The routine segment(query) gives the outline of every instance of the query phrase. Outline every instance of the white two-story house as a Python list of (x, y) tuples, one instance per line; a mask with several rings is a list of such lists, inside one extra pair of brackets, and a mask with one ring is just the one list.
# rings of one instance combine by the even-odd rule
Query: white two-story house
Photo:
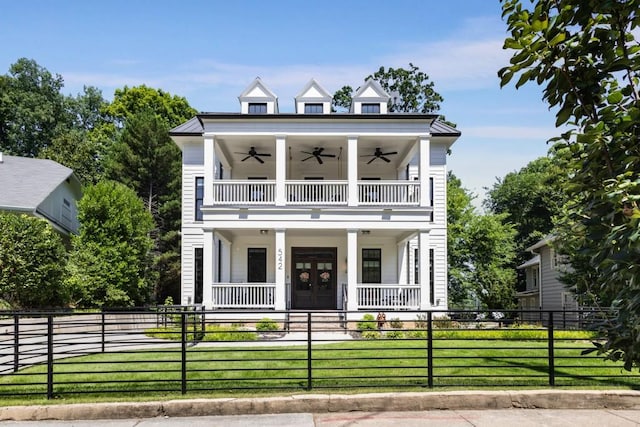
[(182, 304), (202, 303), (210, 309), (336, 309), (389, 311), (413, 309), (442, 310), (447, 308), (446, 156), (461, 132), (439, 121), (436, 114), (388, 113), (389, 95), (372, 79), (355, 92), (350, 113), (331, 113), (331, 95), (312, 79), (295, 98), (295, 113), (280, 113), (277, 98), (258, 77), (239, 97), (240, 113), (202, 113), (169, 132), (182, 151)]

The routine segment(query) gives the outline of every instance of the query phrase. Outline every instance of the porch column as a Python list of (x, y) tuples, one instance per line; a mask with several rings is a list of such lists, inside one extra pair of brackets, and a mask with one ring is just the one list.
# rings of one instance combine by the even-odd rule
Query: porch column
[(358, 140), (357, 136), (349, 136), (348, 139), (347, 155), (348, 161), (347, 166), (348, 174), (347, 172), (348, 180), (348, 206), (358, 206), (358, 185), (357, 187), (358, 179), (358, 150), (357, 144)]
[(430, 287), (431, 285), (429, 279), (430, 275), (429, 266), (429, 230), (419, 230), (418, 237), (419, 267), (418, 269), (420, 289), (420, 309), (427, 309), (431, 308), (432, 301), (430, 301)]
[(354, 311), (358, 309), (357, 300), (357, 286), (358, 257), (357, 244), (358, 230), (347, 230), (348, 235), (347, 246), (347, 291), (348, 295), (347, 308), (348, 311)]
[(214, 234), (214, 230), (210, 229), (204, 229), (203, 256), (203, 304), (208, 308), (212, 308), (213, 299), (212, 290), (212, 285), (214, 281), (214, 263), (215, 257)]
[(275, 310), (285, 310), (286, 308), (286, 260), (286, 248), (285, 243), (286, 231), (283, 229), (276, 229), (275, 232)]
[(275, 202), (276, 206), (284, 206), (286, 203), (286, 188), (285, 184), (286, 180), (286, 140), (285, 136), (276, 136), (276, 157), (275, 161), (276, 165), (276, 187)]
[(213, 181), (215, 177), (216, 156), (215, 149), (215, 139), (213, 134), (205, 134), (204, 141), (204, 190), (203, 205), (213, 205)]
[(408, 264), (409, 260), (408, 253), (408, 245), (407, 241), (403, 240), (397, 244), (397, 264), (398, 268), (397, 275), (397, 284), (404, 285), (408, 283)]
[(419, 136), (419, 170), (420, 192), (420, 207), (426, 207), (430, 206), (431, 195), (429, 193), (430, 158), (430, 135)]
[(231, 282), (231, 265), (232, 243), (225, 238), (220, 235), (216, 236), (221, 243), (221, 252), (219, 257), (220, 261), (220, 265), (218, 267), (220, 270), (219, 278), (220, 276), (220, 282), (227, 283)]

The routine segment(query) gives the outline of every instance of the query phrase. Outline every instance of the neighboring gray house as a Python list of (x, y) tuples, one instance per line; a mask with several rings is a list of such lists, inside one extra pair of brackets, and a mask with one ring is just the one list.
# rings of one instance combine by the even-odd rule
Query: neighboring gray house
[(81, 184), (72, 170), (52, 160), (21, 157), (4, 155), (0, 152), (0, 211), (5, 211), (25, 214), (45, 219), (62, 235), (67, 236), (78, 231), (77, 208), (77, 201), (82, 197)]
[[(574, 295), (560, 280), (561, 275), (568, 267), (561, 257), (550, 244), (555, 240), (555, 236), (548, 236), (526, 249), (535, 256), (517, 268), (525, 271), (526, 283), (526, 289), (516, 294), (520, 310), (578, 310), (578, 305)], [(534, 320), (532, 316), (523, 315), (524, 320)]]

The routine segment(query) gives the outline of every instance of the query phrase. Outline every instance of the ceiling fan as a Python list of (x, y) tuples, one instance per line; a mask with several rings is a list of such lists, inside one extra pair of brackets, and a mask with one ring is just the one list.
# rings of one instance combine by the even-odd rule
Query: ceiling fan
[(359, 157), (373, 157), (366, 163), (369, 164), (372, 162), (377, 159), (381, 159), (388, 163), (391, 161), (386, 157), (385, 156), (393, 155), (397, 154), (397, 151), (395, 151), (383, 153), (380, 147), (376, 147), (374, 154), (370, 155), (364, 155)]
[(258, 153), (255, 148), (256, 147), (250, 147), (250, 150), (247, 152), (235, 152), (235, 154), (242, 154), (247, 155), (241, 161), (243, 162), (250, 158), (254, 158), (261, 163), (265, 163), (264, 162), (260, 157), (269, 157), (272, 155), (268, 153)]
[(310, 159), (315, 157), (319, 164), (323, 164), (322, 157), (333, 158), (337, 157), (336, 156), (332, 154), (321, 154), (324, 150), (324, 148), (320, 147), (315, 147), (315, 149), (311, 152), (303, 151), (301, 152), (310, 155), (302, 160), (303, 162)]

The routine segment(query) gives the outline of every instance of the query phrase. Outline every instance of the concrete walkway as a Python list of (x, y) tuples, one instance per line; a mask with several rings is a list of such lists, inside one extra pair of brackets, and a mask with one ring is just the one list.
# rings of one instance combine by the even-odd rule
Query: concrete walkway
[[(298, 424), (294, 425), (337, 426), (371, 426), (376, 425), (410, 426), (412, 421), (421, 422), (426, 418), (436, 422), (440, 416), (443, 423), (430, 425), (516, 425), (512, 424), (482, 424), (491, 418), (491, 414), (483, 411), (497, 411), (497, 416), (506, 417), (511, 420), (541, 409), (555, 411), (577, 410), (584, 415), (584, 422), (579, 422), (581, 427), (592, 425), (587, 423), (594, 415), (584, 411), (597, 411), (598, 417), (606, 416), (609, 421), (620, 418), (614, 425), (619, 426), (640, 423), (640, 392), (624, 390), (594, 391), (566, 390), (533, 390), (529, 391), (467, 391), (449, 392), (345, 394), (308, 394), (258, 398), (231, 398), (174, 400), (161, 402), (133, 402), (20, 406), (0, 407), (0, 421), (47, 421), (47, 425), (52, 425), (52, 420), (70, 421), (77, 420), (122, 420), (124, 424), (112, 424), (116, 426), (128, 426), (131, 420), (151, 420), (160, 423), (166, 418), (256, 416), (271, 414), (280, 414), (286, 417), (303, 414), (314, 414), (314, 424)], [(377, 414), (378, 419), (384, 419), (387, 424), (374, 423), (370, 414)], [(545, 417), (567, 416), (549, 411)], [(545, 424), (518, 423), (520, 427)], [(278, 426), (282, 427), (290, 425), (279, 421)], [(227, 426), (231, 424), (206, 424)], [(192, 427), (202, 424), (189, 423)], [(72, 423), (79, 426), (89, 424)], [(152, 425), (172, 425), (166, 424), (147, 424)], [(110, 425), (91, 423), (91, 425)]]

